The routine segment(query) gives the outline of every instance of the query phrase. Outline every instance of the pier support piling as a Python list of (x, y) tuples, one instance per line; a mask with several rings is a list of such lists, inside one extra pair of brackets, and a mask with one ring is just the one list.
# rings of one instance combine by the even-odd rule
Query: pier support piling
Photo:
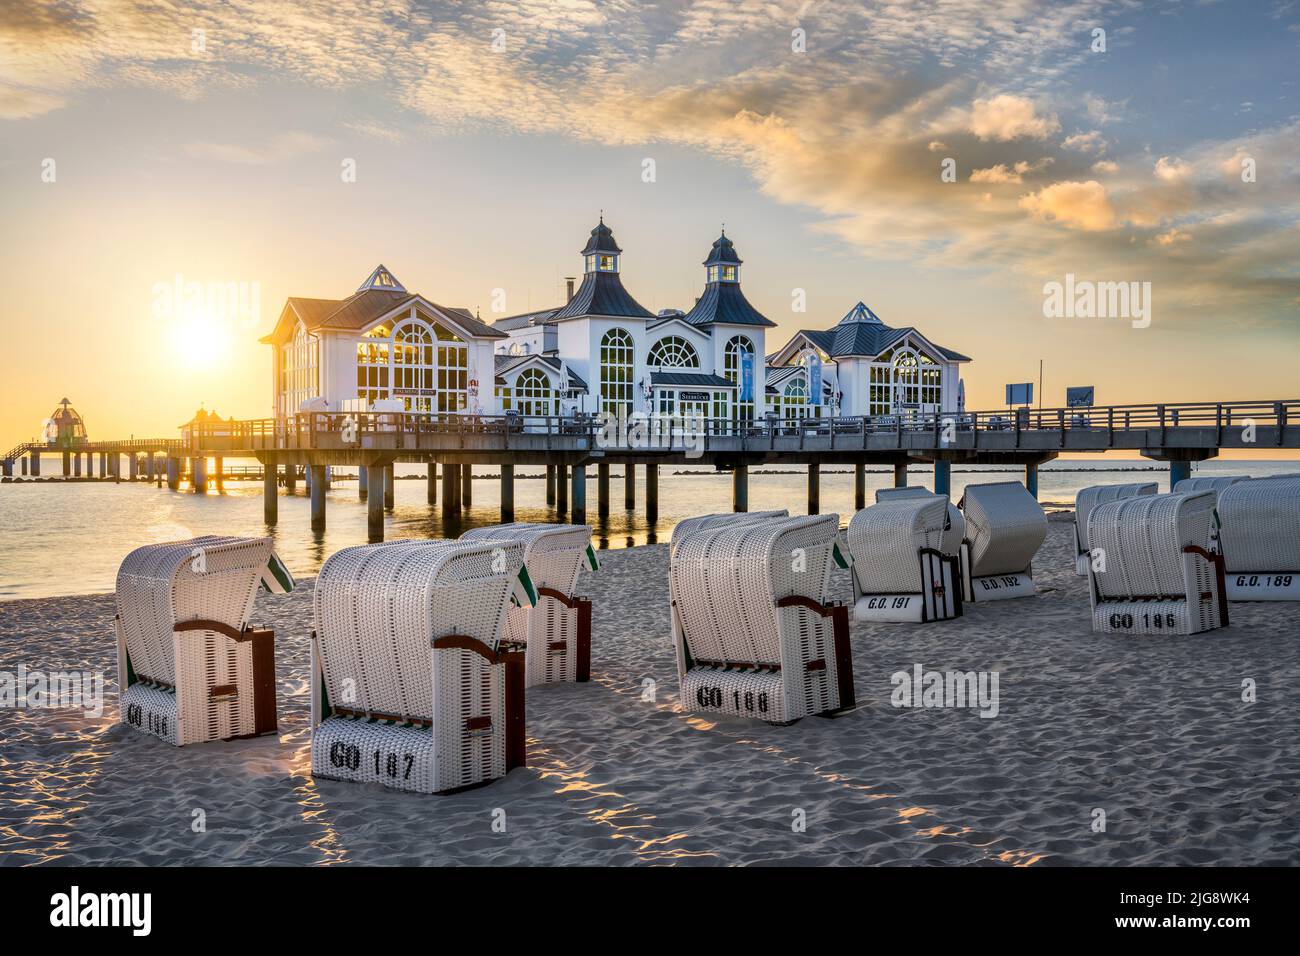
[(310, 522), (312, 531), (324, 531), (326, 526), (326, 487), (325, 466), (313, 464), (308, 466), (308, 471), (310, 490)]
[(951, 464), (947, 461), (934, 461), (934, 493), (941, 495), (951, 495)]
[(452, 514), (459, 509), (459, 498), (457, 486), (457, 478), (459, 474), (459, 468), (454, 464), (444, 462), (442, 468), (442, 505), (444, 516)]
[(297, 465), (292, 463), (285, 464), (284, 483), (286, 489), (289, 494), (295, 493), (297, 474)]
[(808, 467), (807, 484), (808, 499), (807, 504), (807, 514), (812, 515), (820, 514), (820, 465), (811, 463)]
[(738, 512), (747, 512), (749, 508), (748, 481), (748, 464), (736, 463), (733, 473), (733, 511)]
[(575, 465), (572, 474), (572, 510), (570, 521), (576, 524), (585, 524), (586, 518), (586, 464)]
[(1038, 463), (1027, 463), (1025, 466), (1025, 486), (1028, 492), (1036, 499), (1038, 498)]
[[(223, 459), (220, 457), (214, 457), (215, 484), (215, 488), (218, 493), (224, 491), (223, 464)], [(328, 488), (328, 473), (326, 479), (326, 488)]]
[(908, 477), (908, 464), (905, 462), (899, 462), (894, 464), (894, 487), (898, 488), (907, 487)]
[(79, 478), (82, 476), (82, 457), (79, 452), (73, 456), (73, 476)]
[(172, 491), (178, 491), (180, 482), (180, 459), (175, 457), (169, 456), (166, 461), (167, 486)]
[(652, 524), (658, 519), (658, 464), (646, 464), (646, 493), (645, 491), (647, 521)]
[(30, 470), (30, 474), (34, 477), (39, 477), (41, 474), (41, 455), (37, 452), (32, 452), (30, 456), (31, 463)]
[(379, 474), (382, 474), (383, 508), (387, 511), (392, 511), (395, 505), (395, 490), (394, 481), (395, 477), (394, 473), (395, 465), (390, 462), (384, 466)]
[[(134, 481), (139, 477), (139, 459), (134, 452), (129, 455), (128, 472), (129, 480)], [(91, 460), (88, 457), (88, 466)]]
[(472, 464), (465, 464), (461, 466), (461, 494), (463, 507), (467, 509), (472, 508), (473, 484)]
[(500, 469), (500, 475), (501, 487), (500, 491), (501, 509), (501, 517), (503, 522), (513, 521), (515, 508), (514, 499), (515, 488), (514, 475), (514, 466), (509, 464), (501, 464)]
[(546, 465), (546, 504), (549, 506), (554, 506), (556, 502), (556, 469), (554, 465)]
[(268, 525), (275, 525), (278, 520), (278, 494), (277, 469), (273, 459), (268, 459), (263, 466), (264, 522)]
[(601, 519), (608, 517), (609, 511), (610, 483), (610, 467), (608, 463), (602, 462), (597, 465), (598, 477), (598, 515)]
[(70, 452), (64, 451), (62, 454), (62, 462), (63, 466), (62, 473), (64, 477), (70, 476), (71, 470), (71, 460)]
[(626, 510), (631, 511), (635, 509), (635, 466), (630, 463), (624, 464), (624, 502)]
[(854, 463), (854, 503), (855, 511), (860, 511), (866, 507), (866, 476), (865, 463), (861, 462)]
[(438, 500), (437, 477), (437, 462), (429, 461), (426, 479), (426, 500), (428, 505), (436, 505)]
[[(208, 489), (207, 478), (207, 458), (193, 458), (191, 461), (192, 491), (205, 495)], [(115, 477), (118, 469), (115, 455), (111, 461)]]
[(569, 503), (568, 498), (568, 467), (564, 464), (559, 464), (555, 466), (556, 511), (560, 514), (565, 514), (568, 510)]
[(358, 467), (358, 499), (361, 501), (367, 501), (368, 495), (370, 469), (365, 466)]
[(385, 474), (387, 470), (385, 466), (370, 466), (362, 469), (369, 479), (372, 475), (377, 485), (367, 497), (367, 530), (369, 543), (376, 543), (384, 540), (384, 498), (383, 487), (386, 483)]
[(1183, 480), (1191, 476), (1191, 461), (1185, 461), (1171, 460), (1169, 464), (1169, 489), (1171, 493), (1179, 481)]

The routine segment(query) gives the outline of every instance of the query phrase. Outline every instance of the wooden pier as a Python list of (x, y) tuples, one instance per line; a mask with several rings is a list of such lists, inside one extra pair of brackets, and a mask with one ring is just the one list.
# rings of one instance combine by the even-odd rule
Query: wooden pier
[[(1064, 452), (1132, 451), (1145, 458), (1169, 463), (1170, 486), (1189, 474), (1191, 463), (1214, 458), (1224, 449), (1300, 449), (1300, 400), (1218, 403), (1149, 404), (1079, 408), (1023, 409), (866, 418), (850, 417), (746, 422), (698, 420), (669, 432), (637, 432), (636, 418), (609, 429), (593, 417), (472, 416), (405, 413), (302, 413), (289, 418), (231, 421), (191, 427), (184, 442), (108, 443), (71, 450), (73, 456), (104, 455), (109, 462), (128, 454), (135, 475), (164, 476), (174, 490), (187, 470), (194, 490), (207, 490), (209, 458), (222, 476), (222, 458), (255, 458), (261, 465), (266, 521), (276, 523), (279, 487), (293, 488), (301, 473), (310, 487), (312, 527), (324, 529), (328, 467), (341, 466), (359, 469), (358, 494), (367, 501), (371, 540), (382, 540), (384, 512), (393, 506), (393, 466), (397, 463), (426, 463), (428, 504), (439, 504), (439, 471), (442, 509), (450, 514), (472, 505), (471, 467), (476, 464), (500, 466), (502, 520), (513, 518), (515, 466), (546, 466), (546, 502), (578, 523), (587, 520), (587, 468), (596, 465), (597, 514), (609, 514), (611, 464), (624, 467), (624, 507), (635, 506), (635, 467), (644, 467), (646, 517), (653, 521), (658, 512), (658, 470), (661, 465), (708, 465), (733, 474), (733, 507), (747, 511), (749, 471), (753, 465), (794, 464), (808, 467), (807, 510), (815, 514), (820, 508), (820, 468), (825, 465), (854, 465), (856, 508), (866, 506), (865, 465), (893, 464), (895, 485), (905, 485), (910, 464), (934, 464), (934, 491), (948, 493), (952, 464), (1023, 465), (1027, 489), (1037, 494), (1037, 467)], [(21, 446), (3, 460), (6, 476), (25, 454), (38, 470), (39, 454), (64, 454), (66, 475), (69, 452), (44, 446)]]

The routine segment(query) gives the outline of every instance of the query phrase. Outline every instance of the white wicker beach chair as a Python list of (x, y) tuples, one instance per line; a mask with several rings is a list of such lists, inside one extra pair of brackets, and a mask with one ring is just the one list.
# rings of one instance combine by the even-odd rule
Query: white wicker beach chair
[[(961, 543), (965, 536), (965, 520), (959, 508), (948, 499), (947, 510), (948, 519), (941, 538), (939, 549), (944, 555), (956, 557), (959, 553)], [(920, 486), (907, 486), (899, 488), (883, 488), (876, 491), (876, 503), (891, 500), (935, 496), (930, 490)]]
[(670, 559), (673, 634), (678, 663), (681, 705), (685, 710), (750, 717), (782, 724), (807, 716), (846, 710), (855, 706), (847, 606), (829, 602), (829, 583), (838, 537), (838, 515), (774, 518), (759, 522), (734, 522), (690, 533), (680, 541)]
[(1204, 548), (1215, 506), (1214, 492), (1129, 497), (1095, 507), (1089, 517), (1088, 538), (1100, 559), (1089, 564), (1094, 631), (1102, 633), (1187, 635), (1228, 625), (1223, 557)]
[(959, 561), (956, 554), (943, 551), (944, 536), (950, 534), (949, 498), (918, 489), (922, 494), (877, 496), (877, 504), (856, 513), (850, 522), (846, 538), (851, 555), (855, 618), (860, 621), (927, 622), (956, 618), (962, 614)]
[(1219, 493), (1217, 511), (1221, 523), (1220, 542), (1225, 564), (1227, 598), (1233, 601), (1300, 601), (1300, 476), (1280, 476), (1235, 483)]
[(1092, 509), (1102, 504), (1128, 497), (1154, 495), (1158, 493), (1157, 482), (1139, 482), (1122, 484), (1089, 486), (1080, 490), (1076, 495), (1075, 512), (1076, 552), (1076, 574), (1087, 577), (1091, 560), (1087, 530), (1088, 526), (1088, 519)]
[(319, 572), (313, 597), (315, 628), (312, 639), (312, 774), (424, 793), (446, 793), (487, 783), (524, 764), (524, 654), (499, 648), (510, 599), (530, 603), (520, 542), (402, 541), (343, 549), (330, 557)]
[(1189, 494), (1207, 491), (1213, 491), (1217, 495), (1230, 486), (1240, 482), (1249, 480), (1249, 476), (1243, 475), (1234, 475), (1230, 476), (1198, 476), (1185, 478), (1177, 482), (1172, 489), (1173, 494)]
[(248, 622), (259, 586), (281, 593), (293, 588), (293, 579), (272, 548), (271, 539), (204, 536), (189, 540), (144, 546), (131, 552), (121, 564), (116, 581), (118, 673), (122, 722), (176, 745), (259, 736), (277, 731), (273, 630), (249, 628)]
[(1018, 482), (999, 482), (967, 486), (960, 504), (966, 522), (966, 537), (961, 546), (961, 571), (964, 600), (978, 602), (1033, 596), (1032, 561), (1047, 535), (1046, 515), (1035, 498)]
[(525, 651), (527, 686), (556, 682), (587, 682), (590, 678), (592, 606), (590, 600), (574, 593), (584, 565), (594, 570), (599, 566), (591, 542), (592, 530), (585, 525), (532, 523), (519, 522), (473, 529), (462, 534), (460, 541), (486, 542), (496, 540), (518, 541), (523, 547), (523, 561), (538, 595), (536, 606), (515, 605), (508, 608), (503, 643)]

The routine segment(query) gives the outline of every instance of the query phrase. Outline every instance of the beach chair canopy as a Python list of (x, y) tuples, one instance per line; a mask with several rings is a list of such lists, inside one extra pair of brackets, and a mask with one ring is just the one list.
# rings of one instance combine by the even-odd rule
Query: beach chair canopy
[[(434, 681), (430, 651), (433, 639), (456, 636), (478, 644), (490, 655), (497, 651), (510, 598), (518, 589), (524, 547), (516, 541), (469, 542), (437, 539), (418, 541), (399, 541), (343, 549), (330, 557), (321, 568), (314, 591), (314, 615), (323, 677), (331, 702), (344, 703), (351, 710), (427, 720), (434, 717)], [(441, 687), (444, 694), (457, 695), (457, 686)]]
[(532, 583), (537, 587), (552, 588), (567, 596), (572, 594), (584, 565), (591, 566), (595, 561), (591, 547), (592, 529), (587, 525), (515, 522), (472, 529), (462, 534), (459, 540), (463, 542), (489, 543), (495, 540), (517, 541), (523, 546), (523, 560)]
[(1212, 491), (1217, 494), (1236, 483), (1249, 480), (1249, 476), (1243, 475), (1233, 475), (1231, 476), (1196, 476), (1183, 479), (1176, 483), (1172, 489), (1172, 493), (1179, 494), (1189, 494), (1204, 491)]
[(1099, 505), (1124, 498), (1155, 495), (1159, 490), (1156, 482), (1137, 482), (1120, 484), (1091, 486), (1080, 490), (1076, 495), (1075, 512), (1078, 551), (1082, 553), (1090, 550), (1087, 533), (1088, 519), (1093, 509)]
[(120, 566), (116, 584), (117, 614), (135, 675), (175, 686), (176, 664), (174, 653), (175, 624), (206, 619), (242, 632), (248, 624), (258, 589), (266, 578), (285, 571), (273, 550), (271, 538), (241, 538), (225, 536), (202, 536), (187, 540), (142, 546), (129, 553)]
[[(956, 556), (959, 552), (961, 542), (965, 536), (965, 520), (961, 512), (947, 496), (943, 496), (947, 504), (947, 522), (938, 548), (945, 556)], [(909, 486), (900, 488), (884, 488), (876, 490), (876, 503), (880, 503), (891, 500), (924, 497), (935, 497), (934, 493), (924, 487), (916, 486)]]
[(1041, 506), (1020, 482), (1000, 482), (966, 486), (961, 505), (966, 523), (966, 539), (970, 542), (971, 562), (971, 576), (976, 577), (1023, 572), (1028, 568), (1047, 535), (1047, 519)]
[(1104, 558), (1104, 570), (1097, 570), (1094, 575), (1098, 595), (1103, 598), (1126, 600), (1186, 599), (1188, 590), (1183, 549), (1189, 546), (1204, 548), (1209, 534), (1215, 506), (1215, 492), (1207, 490), (1188, 494), (1172, 494), (1128, 497), (1097, 506), (1090, 512), (1088, 537), (1093, 549), (1098, 549)]
[(849, 523), (847, 534), (848, 548), (853, 561), (852, 569), (860, 591), (865, 594), (899, 594), (916, 593), (922, 591), (922, 576), (918, 553), (919, 549), (930, 548), (941, 552), (948, 525), (949, 498), (927, 492), (923, 495), (889, 495), (874, 505), (856, 513)]
[(718, 513), (691, 517), (681, 520), (673, 529), (670, 541), (670, 553), (674, 553), (681, 542), (689, 535), (698, 531), (716, 528), (726, 525), (746, 524), (788, 517), (788, 509), (748, 512)]
[(1278, 476), (1235, 483), (1219, 492), (1217, 505), (1220, 524), (1219, 539), (1228, 572), (1286, 573), (1300, 571), (1300, 476)]

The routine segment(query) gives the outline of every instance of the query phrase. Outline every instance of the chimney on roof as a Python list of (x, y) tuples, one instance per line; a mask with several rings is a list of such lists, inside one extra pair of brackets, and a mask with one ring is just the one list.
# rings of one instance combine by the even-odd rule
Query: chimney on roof
[(575, 277), (569, 276), (571, 277), (566, 277), (567, 293), (567, 298), (566, 303), (572, 300), (575, 293)]

